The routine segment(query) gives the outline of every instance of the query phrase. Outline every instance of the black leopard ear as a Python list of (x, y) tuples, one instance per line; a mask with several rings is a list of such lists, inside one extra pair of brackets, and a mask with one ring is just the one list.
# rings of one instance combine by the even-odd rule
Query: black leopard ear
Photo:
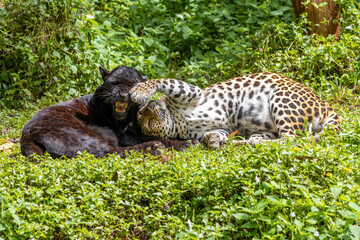
[(103, 79), (105, 82), (105, 79), (110, 73), (111, 72), (101, 66), (99, 66), (99, 69)]

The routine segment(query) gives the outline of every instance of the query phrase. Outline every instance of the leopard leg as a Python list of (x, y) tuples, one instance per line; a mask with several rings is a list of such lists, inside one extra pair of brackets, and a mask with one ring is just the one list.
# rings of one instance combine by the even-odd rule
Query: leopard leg
[(182, 81), (173, 79), (156, 79), (149, 81), (138, 84), (130, 90), (130, 96), (133, 101), (139, 103), (150, 101), (152, 96), (155, 92), (159, 92), (166, 95), (168, 100), (181, 105), (187, 104), (191, 104), (197, 102), (201, 99), (203, 95), (203, 91), (198, 87)]
[(216, 130), (214, 131), (206, 132), (203, 137), (202, 136), (201, 142), (205, 144), (210, 148), (217, 149), (221, 147), (226, 141), (229, 133), (224, 130)]

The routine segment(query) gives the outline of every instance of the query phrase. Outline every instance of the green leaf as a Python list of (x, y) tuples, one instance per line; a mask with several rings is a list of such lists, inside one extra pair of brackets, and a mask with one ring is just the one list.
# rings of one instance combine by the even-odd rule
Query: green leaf
[(103, 23), (103, 25), (104, 25), (109, 28), (111, 28), (112, 24), (110, 21), (105, 20)]
[(257, 223), (255, 222), (248, 222), (250, 223), (246, 223), (241, 226), (241, 228), (258, 228), (259, 227)]
[(352, 202), (350, 202), (349, 205), (351, 208), (358, 212), (360, 212), (360, 207), (356, 204)]
[(266, 205), (266, 200), (261, 200), (263, 201), (258, 202), (255, 206), (254, 208), (256, 212), (256, 213), (260, 213), (261, 212), (265, 209)]
[(249, 215), (244, 213), (236, 213), (232, 215), (236, 218), (234, 219), (241, 220), (245, 220), (249, 219)]
[(186, 39), (191, 35), (193, 34), (193, 30), (186, 25), (185, 24), (182, 28), (183, 34), (183, 38)]
[(148, 59), (151, 63), (154, 63), (156, 60), (156, 56), (149, 56)]
[(330, 190), (335, 200), (336, 198), (337, 200), (337, 197), (341, 194), (342, 190), (342, 187), (331, 187)]
[(295, 218), (294, 223), (295, 225), (301, 228), (302, 227), (304, 226), (304, 223), (296, 219)]
[(356, 219), (357, 217), (357, 215), (356, 215), (352, 212), (348, 210), (338, 210), (338, 211), (344, 218), (351, 219)]
[(262, 217), (258, 218), (259, 220), (264, 221), (270, 224), (272, 220), (270, 217), (266, 216), (260, 216)]
[(148, 46), (152, 46), (154, 42), (155, 41), (151, 38), (145, 38), (143, 39), (146, 45)]
[(60, 55), (57, 51), (53, 51), (52, 55), (57, 58), (60, 58)]
[(253, 24), (259, 21), (260, 20), (256, 17), (251, 17), (247, 19), (246, 22), (246, 23), (251, 24)]
[(77, 68), (75, 65), (71, 65), (70, 68), (73, 74), (76, 74), (78, 69)]
[(19, 216), (15, 214), (13, 214), (12, 217), (13, 217), (13, 221), (18, 225), (21, 225), (22, 221), (23, 220), (20, 220)]
[(349, 225), (349, 229), (352, 234), (358, 239), (360, 238), (360, 226), (354, 225)]

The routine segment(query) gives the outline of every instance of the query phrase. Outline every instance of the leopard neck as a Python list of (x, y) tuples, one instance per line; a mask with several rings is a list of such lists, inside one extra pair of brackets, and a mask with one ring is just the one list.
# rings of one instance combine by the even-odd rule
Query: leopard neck
[(187, 125), (185, 119), (182, 114), (181, 114), (177, 111), (175, 109), (169, 108), (170, 114), (169, 124), (170, 128), (169, 132), (172, 138), (179, 139), (187, 139), (190, 137), (183, 133), (185, 133), (187, 129)]

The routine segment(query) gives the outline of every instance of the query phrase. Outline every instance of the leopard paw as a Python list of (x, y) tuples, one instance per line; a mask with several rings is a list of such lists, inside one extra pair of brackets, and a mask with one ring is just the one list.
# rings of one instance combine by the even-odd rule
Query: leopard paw
[(146, 84), (147, 84), (146, 82), (144, 83), (140, 83), (138, 84), (130, 90), (129, 95), (130, 93), (130, 97), (133, 102), (140, 103), (146, 102), (150, 100), (151, 100), (152, 96), (155, 92), (156, 89), (149, 88)]
[(154, 156), (158, 156), (158, 155), (162, 154), (163, 150), (166, 148), (164, 144), (160, 142), (154, 141), (153, 142), (143, 143), (145, 147), (144, 151), (142, 152), (146, 154), (147, 153)]
[(209, 148), (216, 149), (220, 148), (223, 144), (223, 140), (221, 138), (220, 134), (211, 132), (212, 133), (209, 133), (205, 134), (202, 140), (202, 142), (206, 144)]

